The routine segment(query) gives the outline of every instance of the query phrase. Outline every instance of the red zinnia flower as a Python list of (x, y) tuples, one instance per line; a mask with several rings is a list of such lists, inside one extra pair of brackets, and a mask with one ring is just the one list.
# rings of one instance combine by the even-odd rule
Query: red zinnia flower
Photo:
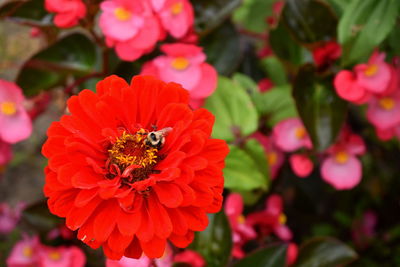
[(130, 86), (122, 79), (112, 75), (97, 84), (97, 94), (85, 89), (77, 96), (73, 96), (68, 102), (68, 108), (72, 115), (64, 115), (59, 122), (53, 122), (48, 131), (48, 141), (44, 144), (42, 152), (50, 160), (46, 171), (46, 184), (44, 190), (50, 211), (58, 216), (66, 218), (66, 226), (72, 230), (78, 230), (78, 238), (91, 247), (96, 248), (102, 246), (107, 257), (111, 259), (119, 259), (123, 256), (139, 259), (143, 251), (150, 258), (162, 257), (167, 239), (178, 247), (186, 247), (193, 239), (194, 231), (202, 231), (207, 227), (208, 221), (206, 213), (214, 213), (220, 210), (222, 200), (224, 159), (228, 152), (228, 147), (224, 141), (210, 138), (214, 119), (213, 115), (205, 109), (191, 110), (188, 106), (188, 93), (179, 84), (162, 82), (150, 77), (140, 76), (134, 77)]

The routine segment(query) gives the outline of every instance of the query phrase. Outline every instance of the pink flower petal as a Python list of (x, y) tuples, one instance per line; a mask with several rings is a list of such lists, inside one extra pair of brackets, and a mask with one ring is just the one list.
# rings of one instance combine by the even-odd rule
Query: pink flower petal
[(338, 163), (334, 157), (327, 157), (322, 164), (321, 169), (321, 173), (323, 180), (324, 180), (338, 190), (350, 189), (358, 185), (361, 180), (362, 174), (362, 167), (360, 162), (357, 158), (353, 156), (349, 156), (349, 157), (346, 163)]
[(308, 156), (301, 154), (294, 154), (289, 157), (290, 164), (292, 169), (296, 175), (302, 178), (306, 177), (310, 175), (313, 169), (313, 163)]
[(355, 75), (351, 72), (346, 70), (342, 70), (335, 76), (334, 83), (335, 88), (338, 95), (342, 98), (349, 101), (359, 101), (364, 98), (365, 98), (366, 92), (365, 93), (365, 88), (361, 86), (357, 83)]

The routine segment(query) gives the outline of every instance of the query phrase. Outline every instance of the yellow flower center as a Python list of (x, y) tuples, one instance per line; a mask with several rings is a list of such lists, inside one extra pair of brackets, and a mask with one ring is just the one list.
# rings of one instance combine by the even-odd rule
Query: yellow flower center
[(269, 165), (272, 166), (276, 164), (277, 162), (278, 157), (276, 152), (268, 152), (267, 155), (267, 160)]
[(239, 224), (244, 224), (245, 223), (245, 219), (244, 215), (240, 214), (242, 215), (238, 216), (237, 221)]
[(132, 15), (132, 13), (128, 10), (122, 7), (119, 7), (115, 9), (114, 13), (117, 19), (121, 21), (126, 21), (130, 19)]
[(305, 128), (303, 127), (300, 127), (296, 128), (295, 132), (295, 136), (299, 139), (303, 139), (306, 135), (307, 134)]
[(129, 166), (134, 165), (138, 165), (143, 167), (143, 168), (156, 163), (158, 149), (154, 147), (148, 146), (144, 143), (147, 137), (148, 132), (144, 129), (140, 129), (136, 134), (129, 134), (125, 132), (117, 140), (110, 150), (108, 150), (111, 162), (117, 165), (123, 169)]
[(378, 66), (375, 64), (371, 64), (364, 70), (364, 74), (368, 77), (370, 77), (376, 74), (378, 70)]
[(171, 63), (171, 67), (177, 70), (184, 70), (188, 68), (189, 64), (190, 64), (188, 59), (184, 57), (178, 57), (174, 59), (173, 59)]
[(379, 100), (379, 105), (382, 109), (387, 110), (392, 110), (395, 106), (395, 102), (393, 98), (388, 97), (384, 97)]
[(27, 246), (23, 248), (22, 253), (25, 258), (31, 258), (33, 254), (33, 251), (31, 247), (29, 246)]
[(280, 224), (286, 224), (287, 220), (287, 218), (285, 214), (283, 213), (281, 213), (279, 217), (279, 219), (278, 219)]
[(57, 251), (52, 251), (48, 253), (49, 260), (50, 258), (53, 261), (57, 261), (61, 259), (61, 253)]
[(335, 159), (337, 163), (343, 164), (347, 162), (349, 158), (349, 157), (348, 153), (344, 152), (345, 151), (341, 151), (335, 154)]
[(171, 7), (170, 10), (173, 15), (177, 15), (181, 13), (183, 10), (183, 3), (181, 2), (176, 2), (178, 3), (174, 3)]
[(16, 104), (13, 102), (6, 101), (6, 102), (1, 103), (0, 108), (1, 113), (2, 113), (9, 116), (14, 115), (16, 112), (17, 111)]

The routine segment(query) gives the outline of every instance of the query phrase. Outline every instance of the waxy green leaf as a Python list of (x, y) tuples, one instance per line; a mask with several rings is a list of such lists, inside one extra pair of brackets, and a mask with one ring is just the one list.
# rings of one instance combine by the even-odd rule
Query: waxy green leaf
[(214, 214), (208, 214), (209, 221), (209, 225), (205, 230), (200, 232), (196, 232), (195, 238), (193, 242), (190, 246), (190, 248), (200, 253), (204, 258), (207, 263), (207, 266), (213, 267), (226, 266), (229, 260), (231, 254), (232, 246), (232, 238), (231, 231), (228, 220), (225, 214), (221, 210), (221, 212)]
[(319, 266), (329, 267), (344, 266), (349, 263), (353, 261), (358, 257), (355, 251), (347, 245), (336, 239), (328, 237), (321, 237), (319, 238), (315, 238), (307, 241), (301, 245), (298, 258), (296, 262), (295, 267), (321, 267)]
[(341, 129), (346, 117), (347, 111), (347, 103), (336, 95), (332, 82), (332, 77), (323, 78), (317, 77), (313, 65), (304, 65), (300, 70), (295, 80), (293, 93), (296, 103), (297, 109), (311, 139), (315, 150), (320, 151), (324, 150), (330, 146), (335, 140)]
[(265, 248), (262, 249), (248, 255), (244, 258), (239, 261), (234, 267), (250, 267), (254, 266), (271, 267), (280, 267), (285, 266), (286, 262), (286, 255), (287, 247), (286, 243), (281, 245), (276, 245)]

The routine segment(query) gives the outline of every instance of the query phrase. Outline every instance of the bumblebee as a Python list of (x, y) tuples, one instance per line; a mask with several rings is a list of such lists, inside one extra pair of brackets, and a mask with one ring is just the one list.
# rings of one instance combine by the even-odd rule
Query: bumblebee
[(172, 129), (171, 127), (167, 127), (157, 131), (153, 131), (148, 133), (146, 139), (145, 138), (145, 143), (148, 147), (149, 146), (159, 149), (163, 146), (165, 142), (165, 138)]

